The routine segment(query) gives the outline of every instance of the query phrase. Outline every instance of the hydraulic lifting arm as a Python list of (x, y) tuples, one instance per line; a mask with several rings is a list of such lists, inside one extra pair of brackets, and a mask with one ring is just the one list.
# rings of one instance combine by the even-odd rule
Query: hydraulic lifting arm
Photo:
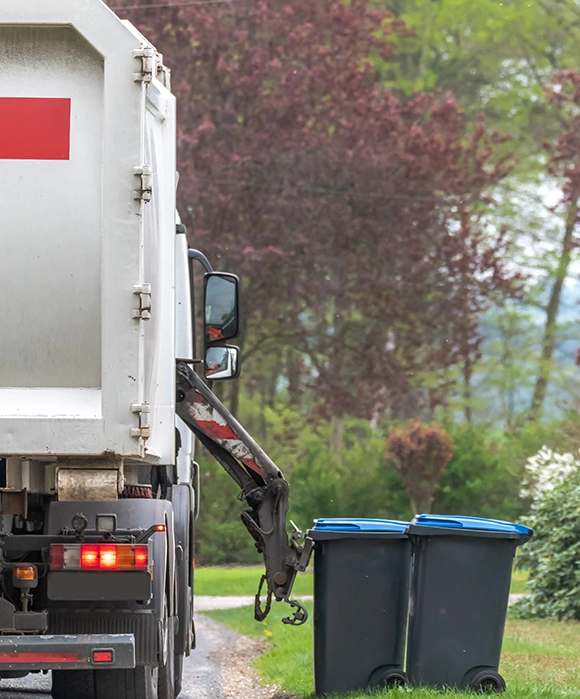
[[(276, 465), (218, 399), (203, 381), (183, 361), (177, 364), (177, 413), (204, 446), (224, 468), (240, 488), (240, 499), (246, 501), (250, 509), (242, 512), (242, 520), (254, 539), (258, 550), (264, 557), (266, 572), (260, 583), (255, 604), (255, 618), (261, 622), (269, 612), (272, 598), (289, 603), (294, 609), (292, 616), (284, 619), (284, 623), (299, 625), (306, 621), (307, 613), (304, 607), (290, 597), (296, 573), (305, 567), (309, 554), (298, 541), (300, 533), (297, 529), (289, 540), (286, 528), (286, 521), (289, 503), (289, 485)], [(267, 600), (265, 608), (261, 608), (260, 597), (263, 584), (267, 583)]]

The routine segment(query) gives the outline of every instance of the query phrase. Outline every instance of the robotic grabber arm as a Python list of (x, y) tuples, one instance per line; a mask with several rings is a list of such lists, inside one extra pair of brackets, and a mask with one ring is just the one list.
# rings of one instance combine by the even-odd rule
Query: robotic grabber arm
[[(260, 583), (255, 603), (255, 619), (261, 621), (269, 614), (272, 598), (289, 603), (293, 609), (292, 616), (282, 620), (286, 624), (300, 625), (307, 620), (307, 610), (298, 602), (289, 598), (297, 571), (304, 569), (310, 554), (298, 541), (300, 533), (297, 529), (289, 540), (286, 528), (286, 520), (289, 503), (289, 487), (280, 470), (206, 385), (191, 369), (187, 364), (180, 362), (177, 366), (177, 414), (184, 421), (207, 450), (211, 453), (240, 487), (240, 499), (245, 500), (250, 508), (242, 513), (242, 520), (254, 539), (258, 550), (264, 557), (266, 572)], [(260, 596), (264, 584), (268, 585), (266, 607), (261, 607)]]

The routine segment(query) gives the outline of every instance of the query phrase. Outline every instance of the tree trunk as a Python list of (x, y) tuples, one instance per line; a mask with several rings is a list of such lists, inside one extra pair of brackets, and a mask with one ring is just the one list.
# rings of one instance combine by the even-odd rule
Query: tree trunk
[(433, 500), (433, 494), (427, 498), (415, 497), (409, 496), (410, 505), (413, 515), (426, 514), (430, 514)]
[(463, 388), (464, 410), (464, 414), (466, 422), (471, 424), (473, 421), (472, 398), (472, 392), (471, 381), (473, 373), (473, 370), (471, 358), (467, 356), (464, 361), (463, 368)]
[(338, 416), (333, 418), (332, 450), (339, 460), (340, 461), (342, 450), (344, 446), (344, 442), (345, 420), (344, 416)]
[[(230, 411), (234, 417), (238, 418), (241, 386), (241, 379), (239, 378), (232, 381), (229, 388), (229, 405)], [(242, 326), (240, 334), (235, 344), (240, 348), (240, 354), (243, 367), (244, 352), (244, 348), (246, 344), (246, 324), (242, 322)]]
[(542, 352), (529, 415), (532, 422), (541, 419), (551, 372), (551, 365), (556, 344), (557, 320), (561, 301), (562, 289), (567, 278), (573, 250), (573, 236), (578, 214), (579, 197), (575, 196), (570, 204), (567, 211), (565, 228), (559, 260), (549, 301), (546, 311), (546, 319), (542, 344)]
[(288, 393), (290, 406), (295, 407), (299, 407), (301, 400), (301, 355), (292, 347), (288, 347), (286, 351), (286, 369), (288, 381)]

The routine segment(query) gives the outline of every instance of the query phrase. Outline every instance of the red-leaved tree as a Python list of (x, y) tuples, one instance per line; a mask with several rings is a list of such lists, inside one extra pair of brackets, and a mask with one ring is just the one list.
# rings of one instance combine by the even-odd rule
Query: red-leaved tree
[(291, 392), (308, 383), (320, 407), (328, 414), (376, 417), (386, 411), (402, 417), (428, 412), (446, 397), (449, 367), (478, 357), (477, 316), (492, 295), (511, 293), (513, 280), (500, 262), (506, 239), (486, 226), (490, 202), (485, 194), (510, 168), (494, 155), (495, 136), (481, 123), (468, 132), (463, 118), (451, 96), (418, 94), (405, 103), (380, 84), (372, 58), (392, 56), (404, 27), (364, 0), (290, 0), (278, 3), (257, 0), (227, 4), (156, 8), (124, 12), (154, 41), (173, 71), (173, 86), (179, 101), (180, 208), (194, 245), (205, 250), (221, 268), (239, 272), (243, 278), (246, 320), (245, 355), (281, 356), (281, 346), (292, 347), (285, 364), (271, 361), (268, 371), (287, 374)]
[(406, 428), (392, 430), (386, 442), (387, 457), (394, 465), (409, 499), (413, 514), (429, 513), (435, 493), (439, 487), (440, 481), (453, 455), (454, 443), (440, 425), (422, 425), (420, 421), (410, 421)]

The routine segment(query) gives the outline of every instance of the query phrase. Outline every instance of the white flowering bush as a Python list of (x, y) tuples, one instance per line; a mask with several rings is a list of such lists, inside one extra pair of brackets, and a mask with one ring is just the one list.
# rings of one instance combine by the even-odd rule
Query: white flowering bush
[(533, 508), (547, 494), (563, 483), (570, 475), (580, 471), (580, 461), (572, 454), (558, 454), (544, 445), (537, 454), (529, 458), (526, 464), (521, 496), (525, 498), (531, 498), (533, 502)]
[(527, 479), (524, 489), (526, 496), (533, 498), (532, 512), (525, 522), (536, 532), (531, 540), (522, 550), (517, 563), (530, 570), (528, 587), (531, 594), (516, 605), (515, 612), (524, 617), (542, 617), (580, 620), (580, 463), (573, 454), (560, 454), (544, 448), (529, 460), (526, 469)]

